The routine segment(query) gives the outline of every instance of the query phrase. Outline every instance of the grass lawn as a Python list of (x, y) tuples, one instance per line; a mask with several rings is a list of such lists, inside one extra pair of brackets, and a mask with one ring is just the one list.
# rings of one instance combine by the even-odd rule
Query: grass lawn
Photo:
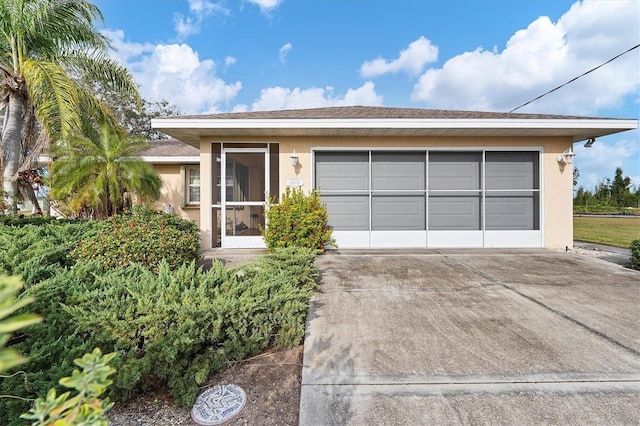
[(574, 236), (574, 240), (596, 243), (620, 247), (629, 248), (631, 242), (636, 239), (640, 239), (640, 218), (618, 217), (574, 217), (573, 222)]

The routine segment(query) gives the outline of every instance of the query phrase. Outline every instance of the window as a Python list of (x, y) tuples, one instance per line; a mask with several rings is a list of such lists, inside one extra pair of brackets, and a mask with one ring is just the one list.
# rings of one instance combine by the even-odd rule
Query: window
[(188, 166), (185, 168), (186, 180), (186, 192), (185, 190), (186, 199), (185, 201), (186, 205), (193, 205), (200, 204), (200, 168), (197, 166)]

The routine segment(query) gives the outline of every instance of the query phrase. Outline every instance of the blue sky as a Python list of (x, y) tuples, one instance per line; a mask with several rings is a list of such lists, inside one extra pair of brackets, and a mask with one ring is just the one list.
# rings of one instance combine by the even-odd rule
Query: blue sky
[[(117, 58), (132, 70), (145, 98), (170, 100), (185, 114), (356, 105), (499, 111), (508, 111), (573, 78), (640, 43), (640, 2), (636, 0), (508, 0), (145, 0), (97, 0), (105, 18), (103, 31), (111, 37)], [(640, 112), (640, 48), (519, 111), (638, 119)], [(581, 186), (591, 190), (602, 177), (612, 177), (617, 166), (640, 187), (640, 134), (637, 130), (598, 139), (592, 149), (574, 145)]]

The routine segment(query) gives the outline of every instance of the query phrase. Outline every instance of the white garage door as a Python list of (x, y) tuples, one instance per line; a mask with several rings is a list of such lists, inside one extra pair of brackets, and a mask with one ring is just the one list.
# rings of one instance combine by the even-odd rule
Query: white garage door
[(413, 151), (315, 151), (315, 188), (319, 189), (329, 212), (329, 220), (340, 248), (372, 247), (404, 248), (409, 247), (542, 247), (540, 223), (539, 151), (488, 151)]

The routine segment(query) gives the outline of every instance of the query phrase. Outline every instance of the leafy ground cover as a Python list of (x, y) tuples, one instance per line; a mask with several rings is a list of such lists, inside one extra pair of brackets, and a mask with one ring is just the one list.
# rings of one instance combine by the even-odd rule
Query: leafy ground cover
[[(195, 398), (198, 387), (223, 368), (272, 348), (290, 348), (300, 344), (303, 338), (305, 318), (317, 275), (314, 264), (316, 250), (297, 247), (273, 250), (256, 261), (228, 270), (218, 261), (207, 271), (197, 267), (197, 257), (176, 267), (165, 260), (151, 265), (148, 258), (105, 267), (91, 258), (74, 256), (74, 251), (85, 246), (80, 241), (105, 242), (105, 251), (110, 252), (109, 238), (97, 238), (107, 226), (136, 227), (129, 216), (96, 226), (94, 222), (27, 224), (0, 225), (0, 239), (7, 243), (0, 246), (0, 270), (29, 279), (23, 296), (36, 299), (29, 309), (45, 318), (41, 324), (34, 325), (14, 337), (8, 344), (30, 358), (22, 367), (26, 374), (0, 381), (0, 394), (9, 394), (32, 400), (57, 386), (57, 380), (70, 374), (75, 359), (97, 347), (103, 351), (118, 353), (111, 363), (117, 370), (108, 393), (112, 398), (124, 400), (158, 388), (165, 389), (176, 405), (189, 406)], [(18, 399), (0, 399), (0, 424), (22, 424), (17, 417), (29, 409), (29, 402)], [(144, 220), (163, 225), (147, 224), (147, 229), (167, 230), (170, 223), (163, 215), (151, 215)], [(155, 250), (150, 240), (145, 254)], [(189, 226), (182, 228), (186, 236), (192, 234)], [(106, 253), (92, 245), (92, 253)], [(189, 252), (189, 244), (184, 244), (184, 251)], [(168, 252), (160, 246), (159, 252)]]
[(640, 238), (640, 218), (618, 217), (594, 217), (582, 216), (573, 218), (574, 228), (574, 240), (602, 244), (618, 247), (629, 248), (632, 241)]

